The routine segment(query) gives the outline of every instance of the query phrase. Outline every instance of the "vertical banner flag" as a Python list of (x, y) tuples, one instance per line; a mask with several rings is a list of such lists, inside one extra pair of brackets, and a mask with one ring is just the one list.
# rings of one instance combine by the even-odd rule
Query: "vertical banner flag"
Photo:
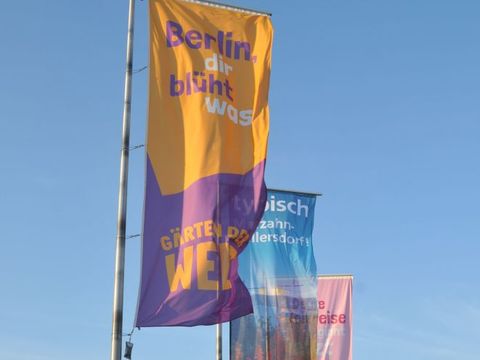
[(269, 190), (264, 214), (249, 245), (240, 257), (240, 275), (252, 295), (254, 314), (249, 315), (232, 321), (230, 338), (231, 360), (281, 360), (285, 359), (294, 360), (316, 359), (317, 285), (316, 265), (313, 252), (312, 237), (316, 195)]
[(236, 11), (196, 2), (168, 0), (150, 0), (150, 66), (147, 145), (147, 158), (141, 280), (136, 323), (137, 327), (207, 325), (227, 321), (252, 312), (252, 305), (248, 291), (238, 276), (238, 256), (246, 246), (264, 211), (266, 196), (264, 177), (269, 121), (268, 95), (271, 57), (272, 28), (269, 16)]
[(344, 276), (320, 276), (318, 280), (318, 335), (317, 348), (318, 360), (352, 360), (352, 287), (353, 277), (349, 275)]

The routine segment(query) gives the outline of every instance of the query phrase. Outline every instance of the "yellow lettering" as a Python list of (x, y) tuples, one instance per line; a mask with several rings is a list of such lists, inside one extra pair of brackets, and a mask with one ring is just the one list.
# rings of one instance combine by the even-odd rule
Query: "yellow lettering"
[[(214, 241), (210, 241), (188, 246), (182, 249), (180, 261), (180, 255), (175, 253), (167, 255), (165, 258), (166, 268), (169, 286), (171, 292), (175, 292), (179, 290), (179, 286), (186, 291), (191, 289), (193, 270), (193, 258), (196, 257), (196, 264), (197, 286), (199, 290), (203, 290), (214, 291), (219, 289), (228, 290), (232, 288), (232, 284), (230, 280), (231, 263), (238, 257), (238, 251), (229, 241), (218, 244)], [(208, 236), (212, 236), (213, 233), (221, 232), (221, 225), (216, 224), (211, 221), (207, 221), (184, 228), (182, 236), (177, 232), (173, 232), (173, 238), (168, 236), (162, 236), (160, 239), (161, 247), (165, 252), (177, 247), (175, 240), (189, 242), (195, 239), (195, 231), (198, 230), (198, 226), (203, 227)], [(243, 229), (240, 231), (236, 226), (229, 226), (227, 230), (228, 240), (233, 241), (236, 245), (241, 246), (247, 241), (249, 236), (247, 231)], [(217, 279), (211, 280), (214, 275)]]
[(166, 256), (166, 267), (169, 284), (171, 293), (177, 290), (179, 283), (181, 283), (183, 289), (190, 289), (191, 285), (191, 281), (193, 258), (193, 246), (188, 246), (183, 249), (183, 267), (181, 263), (176, 264), (175, 254), (171, 254)]
[(208, 220), (204, 222), (204, 235), (207, 236), (213, 236), (213, 222), (212, 220)]
[(202, 237), (202, 233), (201, 229), (203, 224), (203, 222), (200, 222), (196, 223), (192, 226), (195, 228), (196, 232), (196, 237), (198, 238)]
[(188, 226), (184, 229), (183, 233), (185, 240), (185, 242), (192, 241), (196, 238), (195, 237), (193, 233), (194, 230), (192, 226)]
[(198, 289), (203, 290), (216, 290), (218, 287), (218, 281), (208, 279), (208, 274), (215, 269), (215, 265), (214, 261), (208, 259), (208, 254), (212, 252), (217, 252), (217, 248), (216, 243), (212, 242), (202, 242), (197, 245), (197, 269)]
[(249, 233), (244, 229), (240, 231), (237, 227), (233, 226), (229, 226), (227, 230), (227, 236), (229, 241), (233, 240), (235, 244), (239, 247), (243, 245), (248, 241), (249, 237)]
[(169, 236), (162, 236), (160, 240), (163, 250), (167, 251), (172, 249), (172, 244), (171, 240)]
[(231, 283), (229, 279), (229, 274), (231, 263), (231, 261), (237, 257), (237, 253), (236, 249), (232, 247), (229, 243), (222, 243), (219, 247), (220, 252), (221, 266), (221, 271), (222, 289), (225, 290), (231, 289)]
[(234, 239), (235, 244), (239, 247), (240, 247), (247, 242), (249, 238), (249, 234), (246, 230), (242, 229), (238, 237)]
[(238, 236), (239, 232), (238, 228), (234, 226), (229, 226), (227, 230), (227, 237), (230, 239), (236, 238)]
[(222, 236), (222, 225), (220, 224), (214, 224), (214, 229), (215, 235), (218, 237), (216, 238), (221, 238)]
[(183, 239), (182, 239), (180, 234), (178, 231), (173, 234), (174, 245), (176, 249), (180, 244), (179, 241), (180, 239), (182, 244), (183, 243)]

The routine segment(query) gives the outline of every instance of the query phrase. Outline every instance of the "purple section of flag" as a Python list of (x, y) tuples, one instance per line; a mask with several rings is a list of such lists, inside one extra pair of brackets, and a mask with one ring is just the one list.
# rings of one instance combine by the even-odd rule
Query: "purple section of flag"
[[(181, 193), (163, 196), (148, 158), (142, 257), (142, 273), (136, 323), (137, 327), (162, 326), (184, 326), (207, 325), (228, 321), (253, 312), (249, 293), (238, 275), (238, 255), (246, 245), (250, 235), (254, 232), (265, 208), (266, 190), (263, 178), (265, 162), (260, 163), (251, 171), (244, 175), (226, 174), (217, 174), (199, 180)], [(184, 277), (171, 288), (172, 276), (179, 267)], [(228, 249), (227, 257), (220, 249)], [(227, 263), (221, 260), (222, 255), (228, 259)], [(170, 269), (170, 283), (167, 269)], [(218, 284), (213, 290), (212, 284)]]

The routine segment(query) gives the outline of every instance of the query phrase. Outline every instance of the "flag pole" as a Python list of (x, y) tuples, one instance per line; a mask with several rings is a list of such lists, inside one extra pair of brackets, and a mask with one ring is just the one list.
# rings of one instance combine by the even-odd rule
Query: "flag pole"
[(265, 338), (265, 358), (266, 360), (270, 360), (270, 338), (269, 340), (270, 335), (269, 331), (269, 327), (268, 298), (268, 285), (265, 277), (264, 275), (264, 280), (265, 292), (264, 290), (265, 314), (266, 329)]
[(217, 325), (216, 323), (216, 360), (222, 360), (222, 323), (218, 323)]
[[(216, 324), (216, 360), (222, 360), (222, 322)], [(220, 194), (219, 184), (217, 181), (216, 196), (216, 223), (220, 225), (220, 204), (219, 200)], [(219, 261), (218, 279), (217, 286), (217, 302), (220, 296), (220, 285), (222, 270), (221, 265), (221, 261)], [(220, 246), (220, 242), (218, 237), (219, 236), (215, 235), (216, 242), (218, 247)]]
[(120, 172), (118, 201), (117, 224), (116, 250), (115, 259), (114, 284), (112, 325), (111, 348), (111, 360), (121, 360), (122, 343), (123, 303), (124, 281), (125, 253), (127, 195), (128, 171), (131, 107), (132, 70), (133, 56), (133, 45), (135, 0), (129, 0), (128, 27), (126, 57), (126, 66), (122, 128), (122, 143), (120, 163)]

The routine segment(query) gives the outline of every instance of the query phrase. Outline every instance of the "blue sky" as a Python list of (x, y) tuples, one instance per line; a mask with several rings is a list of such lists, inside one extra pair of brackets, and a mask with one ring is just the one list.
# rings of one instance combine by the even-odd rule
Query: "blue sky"
[[(480, 2), (472, 0), (328, 0), (295, 2), (243, 0), (229, 3), (272, 11), (275, 30), (270, 98), (271, 126), (266, 180), (268, 186), (324, 193), (317, 203), (315, 231), (315, 251), (319, 273), (350, 273), (354, 275), (354, 359), (359, 360), (474, 360), (480, 358), (477, 342), (480, 337), (480, 161), (480, 42)], [(109, 356), (110, 344), (114, 250), (128, 1), (7, 1), (0, 12), (2, 55), (0, 62), (0, 90), (2, 151), (0, 157), (0, 225), (2, 239), (0, 258), (0, 358), (8, 360), (51, 360), (104, 359)], [(212, 359), (215, 351), (214, 327), (144, 329), (134, 334), (134, 359)], [(128, 234), (140, 233), (143, 200), (144, 156), (142, 148), (131, 153), (128, 206)], [(132, 327), (139, 279), (139, 238), (128, 239), (125, 297), (125, 332)], [(131, 146), (145, 143), (146, 71), (134, 75)], [(137, 1), (134, 69), (147, 65), (147, 1)]]

